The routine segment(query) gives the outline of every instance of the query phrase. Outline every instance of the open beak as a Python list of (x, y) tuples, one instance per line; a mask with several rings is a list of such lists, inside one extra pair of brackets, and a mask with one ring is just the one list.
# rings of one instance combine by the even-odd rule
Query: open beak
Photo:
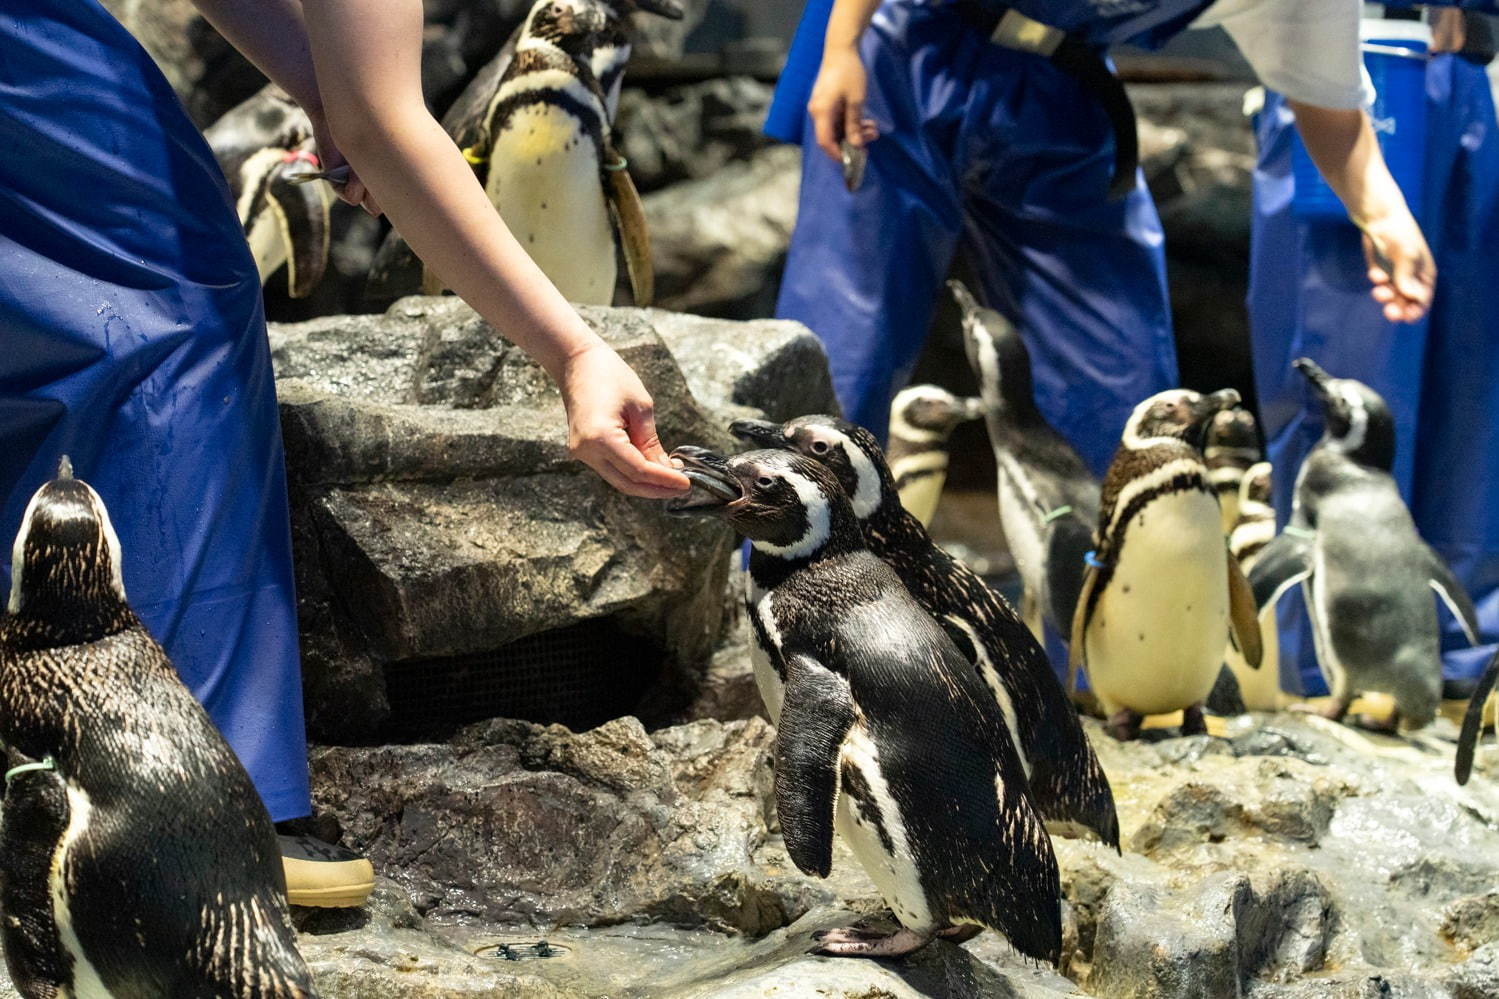
[(741, 440), (755, 445), (760, 448), (775, 449), (786, 449), (790, 444), (780, 424), (762, 420), (740, 419), (732, 422), (729, 429), (732, 434)]
[(1306, 357), (1300, 357), (1293, 362), (1293, 367), (1307, 379), (1319, 396), (1325, 400), (1330, 398), (1332, 377), (1314, 361)]
[(691, 483), (691, 489), (685, 496), (669, 500), (666, 508), (668, 513), (676, 515), (692, 515), (715, 514), (731, 503), (744, 497), (739, 481), (730, 470), (725, 457), (708, 449), (692, 446), (681, 446), (672, 451), (670, 456), (682, 462), (681, 470)]

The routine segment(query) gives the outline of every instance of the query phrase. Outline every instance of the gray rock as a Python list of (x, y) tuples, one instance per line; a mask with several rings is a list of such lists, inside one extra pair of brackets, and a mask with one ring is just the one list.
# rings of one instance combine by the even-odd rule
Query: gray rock
[(708, 177), (669, 186), (642, 199), (651, 235), (656, 278), (656, 303), (665, 309), (731, 318), (752, 318), (771, 314), (797, 208), (800, 154), (796, 147), (778, 146), (759, 151), (749, 160), (730, 163)]
[[(271, 328), (294, 505), (309, 728), (323, 741), (368, 741), (383, 731), (392, 704), (384, 678), (397, 668), (409, 683), (442, 684), (466, 669), (482, 684), (538, 683), (524, 665), (547, 651), (521, 649), (511, 674), (491, 660), (518, 641), (589, 622), (609, 622), (644, 644), (631, 653), (657, 673), (650, 706), (639, 701), (650, 681), (580, 665), (553, 686), (608, 684), (592, 700), (623, 698), (576, 717), (503, 699), (488, 710), (588, 725), (636, 708), (657, 717), (678, 712), (691, 699), (720, 635), (733, 535), (715, 522), (668, 517), (661, 504), (625, 498), (567, 456), (565, 419), (558, 392), (541, 369), (455, 298), (402, 300), (383, 316), (340, 316)], [(654, 396), (662, 441), (733, 447), (724, 427), (735, 416), (770, 412), (777, 417), (833, 405), (821, 348), (804, 328), (788, 323), (735, 324), (630, 310), (584, 309), (585, 317), (640, 375)], [(573, 644), (577, 655), (609, 655), (603, 645)], [(485, 716), (476, 701), (460, 706), (470, 720)], [(408, 698), (395, 701), (396, 716), (411, 705)]]
[(628, 158), (632, 179), (644, 194), (674, 183), (711, 176), (732, 161), (745, 159), (770, 142), (761, 131), (773, 91), (769, 85), (748, 77), (731, 77), (668, 88), (659, 94), (638, 89), (623, 91), (615, 124), (618, 148)]
[(1459, 899), (1448, 906), (1443, 915), (1442, 935), (1460, 949), (1474, 950), (1499, 941), (1499, 888), (1494, 888), (1482, 894)]
[(787, 912), (765, 874), (751, 860), (767, 835), (772, 729), (759, 719), (725, 725), (707, 721), (649, 736), (634, 718), (624, 718), (583, 734), (511, 721), (495, 721), (466, 729), (449, 745), (314, 749), (312, 767), (317, 808), (339, 818), (346, 841), (367, 852), (380, 871), (405, 888), (424, 914), (443, 918), (474, 918), (501, 925), (606, 925), (637, 920), (656, 920), (759, 935), (789, 922), (801, 913)]

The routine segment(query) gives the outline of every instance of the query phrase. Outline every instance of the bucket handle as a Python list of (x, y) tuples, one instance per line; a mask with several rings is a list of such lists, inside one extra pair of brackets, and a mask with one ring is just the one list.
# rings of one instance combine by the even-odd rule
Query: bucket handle
[(1424, 49), (1416, 49), (1399, 46), (1365, 42), (1361, 46), (1362, 51), (1366, 53), (1415, 59), (1426, 60), (1430, 54)]

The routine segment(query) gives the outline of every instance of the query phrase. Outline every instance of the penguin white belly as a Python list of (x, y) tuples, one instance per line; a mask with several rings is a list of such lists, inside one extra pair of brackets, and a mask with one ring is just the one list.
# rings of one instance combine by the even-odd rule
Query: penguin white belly
[(841, 764), (858, 772), (870, 794), (871, 802), (855, 802), (845, 789), (838, 796), (834, 819), (835, 830), (841, 836), (902, 925), (917, 932), (931, 932), (940, 929), (932, 914), (910, 846), (904, 821), (880, 768), (878, 750), (863, 724), (855, 723), (842, 748)]
[(70, 852), (88, 827), (92, 812), (91, 802), (86, 792), (70, 783), (66, 791), (69, 808), (69, 822), (53, 856), (49, 871), (49, 887), (53, 917), (61, 946), (72, 958), (72, 988), (66, 993), (67, 999), (114, 999), (86, 956), (73, 924), (71, 909), (72, 899), (66, 880)]
[(1244, 706), (1251, 711), (1273, 711), (1282, 708), (1287, 700), (1281, 690), (1279, 681), (1278, 630), (1275, 606), (1268, 606), (1258, 615), (1263, 650), (1261, 663), (1258, 669), (1251, 667), (1240, 652), (1229, 643), (1225, 650), (1225, 661), (1237, 680)]
[(1027, 495), (1021, 482), (1002, 466), (999, 474), (1000, 518), (1007, 545), (1013, 557), (1025, 588), (1039, 602), (1044, 591), (1045, 567), (1044, 541), (1032, 512), (1033, 500)]
[(538, 103), (517, 109), (496, 137), (491, 151), (486, 193), (520, 244), (568, 300), (578, 304), (611, 304), (616, 280), (616, 251), (613, 227), (600, 176), (601, 153), (573, 116), (551, 105)]
[(929, 526), (938, 506), (945, 483), (949, 456), (945, 450), (911, 454), (891, 464), (891, 471), (897, 482), (907, 475), (911, 477), (899, 490), (899, 497), (902, 507), (924, 526)]
[(763, 634), (768, 642), (778, 649), (780, 645), (780, 638), (770, 606), (770, 595), (757, 589), (750, 580), (748, 588), (747, 612), (760, 624), (758, 633), (752, 630), (750, 645), (751, 662), (756, 683), (771, 722), (778, 725), (784, 698), (784, 685), (771, 660), (768, 651), (762, 646), (758, 635)]
[(270, 277), (286, 264), (289, 258), (287, 238), (283, 228), (276, 219), (274, 211), (267, 209), (252, 221), (246, 235), (262, 285), (266, 284)]
[(1228, 628), (1227, 557), (1216, 500), (1210, 493), (1191, 491), (1164, 495), (1149, 503), (1128, 527), (1113, 573), (1099, 598), (1087, 630), (1087, 669), (1090, 682), (1109, 712), (1125, 707), (1142, 714), (1169, 713), (1195, 704), (1206, 698), (1220, 669)]
[(1329, 635), (1328, 590), (1324, 582), (1326, 570), (1325, 555), (1322, 544), (1314, 545), (1312, 574), (1303, 585), (1303, 597), (1311, 619), (1317, 663), (1331, 694), (1338, 697), (1355, 695), (1346, 670)]

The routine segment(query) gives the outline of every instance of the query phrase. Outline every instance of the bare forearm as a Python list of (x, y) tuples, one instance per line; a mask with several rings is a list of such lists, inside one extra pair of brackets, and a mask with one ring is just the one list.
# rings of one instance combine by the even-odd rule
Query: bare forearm
[(1356, 222), (1387, 216), (1391, 211), (1405, 211), (1404, 198), (1385, 164), (1366, 113), (1355, 110), (1334, 110), (1291, 101), (1299, 131), (1306, 149), (1324, 178)]
[(558, 379), (568, 357), (599, 342), (595, 335), (529, 257), (494, 210), (470, 168), (439, 124), (420, 106), (395, 112), (385, 111), (350, 125), (335, 110), (330, 121), (337, 141), (410, 247), (461, 297)]
[(824, 53), (857, 50), (859, 42), (881, 0), (835, 0), (825, 36)]
[(210, 24), (267, 76), (284, 90), (306, 111), (314, 115), (320, 114), (322, 106), (300, 0), (193, 0), (194, 4)]

